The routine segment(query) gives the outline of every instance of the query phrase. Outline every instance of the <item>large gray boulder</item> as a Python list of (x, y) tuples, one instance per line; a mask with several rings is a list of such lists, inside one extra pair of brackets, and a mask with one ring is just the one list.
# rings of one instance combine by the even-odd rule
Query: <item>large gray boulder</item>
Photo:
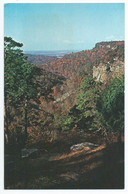
[(70, 147), (71, 152), (83, 150), (83, 149), (86, 150), (94, 149), (98, 147), (99, 145), (98, 144), (94, 144), (89, 142), (85, 142), (83, 143), (77, 144)]

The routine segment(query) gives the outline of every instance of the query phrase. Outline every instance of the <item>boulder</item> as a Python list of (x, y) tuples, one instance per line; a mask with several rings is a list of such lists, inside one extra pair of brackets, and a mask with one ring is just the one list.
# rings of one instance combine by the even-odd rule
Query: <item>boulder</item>
[(24, 158), (30, 157), (36, 155), (38, 151), (38, 149), (33, 149), (35, 148), (31, 149), (27, 149), (25, 148), (21, 150), (21, 157)]
[(98, 144), (94, 144), (89, 142), (85, 142), (83, 143), (77, 144), (70, 147), (70, 149), (72, 152), (77, 151), (84, 150), (82, 149), (87, 150), (94, 149), (98, 147), (99, 145)]

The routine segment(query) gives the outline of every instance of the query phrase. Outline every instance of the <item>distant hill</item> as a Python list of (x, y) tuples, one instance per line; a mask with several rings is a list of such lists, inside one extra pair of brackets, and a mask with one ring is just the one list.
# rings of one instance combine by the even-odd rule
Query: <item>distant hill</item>
[(27, 58), (28, 62), (29, 62), (35, 65), (38, 65), (51, 62), (51, 61), (55, 61), (56, 59), (61, 58), (65, 55), (68, 54), (75, 52), (78, 52), (74, 50), (56, 50), (54, 51), (27, 51), (26, 50), (25, 55), (28, 59)]
[(41, 65), (41, 64), (49, 62), (54, 61), (58, 58), (54, 56), (49, 56), (39, 55), (25, 54), (26, 58), (27, 56), (27, 61), (35, 65)]
[(110, 42), (103, 42), (97, 43), (93, 49), (89, 50), (82, 51), (74, 53), (68, 54), (61, 58), (50, 62), (40, 64), (40, 67), (50, 72), (65, 76), (67, 78), (72, 78), (77, 76), (75, 75), (89, 74), (93, 74), (93, 66), (97, 66), (101, 63), (113, 62), (114, 58), (117, 58), (122, 61), (124, 60), (124, 41), (112, 41)]

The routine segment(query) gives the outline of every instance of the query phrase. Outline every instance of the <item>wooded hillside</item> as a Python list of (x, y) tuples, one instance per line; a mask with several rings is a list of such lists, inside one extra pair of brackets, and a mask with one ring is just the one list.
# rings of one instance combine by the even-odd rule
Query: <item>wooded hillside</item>
[[(23, 44), (17, 42), (9, 37), (5, 37), (4, 47), (5, 57), (4, 88), (5, 126), (4, 132), (5, 142), (5, 188), (83, 188), (85, 183), (85, 188), (123, 188), (123, 164), (124, 121), (124, 41), (105, 42), (97, 43), (93, 49), (70, 54), (58, 59), (54, 57), (28, 57), (28, 61), (21, 48)], [(118, 173), (121, 173), (121, 180), (119, 181), (110, 174), (111, 169), (115, 176), (120, 177)], [(106, 176), (102, 183), (94, 180), (101, 179)], [(103, 168), (109, 169), (102, 175)], [(41, 168), (45, 175), (42, 179)], [(10, 180), (13, 173), (14, 175), (14, 181)], [(106, 179), (110, 179), (109, 184), (106, 183)], [(48, 175), (49, 165), (52, 166)], [(67, 170), (65, 173), (64, 162)], [(107, 160), (111, 156), (111, 162)], [(79, 169), (79, 163), (83, 169)], [(59, 171), (57, 171), (57, 165), (59, 165)], [(97, 179), (98, 171), (99, 167), (99, 176)], [(59, 182), (57, 177), (61, 177)], [(118, 148), (119, 152), (115, 152)], [(29, 61), (32, 60), (32, 65)], [(119, 167), (119, 172), (116, 173)], [(76, 153), (78, 150), (78, 156)], [(23, 174), (17, 174), (23, 172)]]

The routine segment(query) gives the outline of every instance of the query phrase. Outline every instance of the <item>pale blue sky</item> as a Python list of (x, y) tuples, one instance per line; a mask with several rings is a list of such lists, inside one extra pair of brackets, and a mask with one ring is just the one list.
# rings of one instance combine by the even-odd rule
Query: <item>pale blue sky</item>
[(11, 3), (9, 4), (5, 4), (4, 15), (4, 24), (5, 36), (11, 36), (15, 40), (24, 44), (23, 49), (24, 51), (33, 50), (82, 50), (89, 49), (93, 48), (96, 42), (114, 40), (124, 40), (124, 3), (92, 4), (74, 4), (55, 4), (57, 3), (49, 4), (15, 4)]

